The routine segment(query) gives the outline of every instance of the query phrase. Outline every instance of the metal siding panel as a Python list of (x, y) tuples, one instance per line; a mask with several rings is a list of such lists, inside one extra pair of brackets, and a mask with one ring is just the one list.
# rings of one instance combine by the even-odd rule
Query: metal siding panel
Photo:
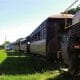
[(46, 56), (46, 40), (41, 40), (39, 41), (38, 41), (31, 43), (30, 47), (30, 51), (33, 53), (34, 53)]

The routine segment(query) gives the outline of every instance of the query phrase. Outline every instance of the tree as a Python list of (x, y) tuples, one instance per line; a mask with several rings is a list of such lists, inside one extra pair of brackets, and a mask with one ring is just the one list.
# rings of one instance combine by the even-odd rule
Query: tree
[(0, 50), (5, 48), (4, 47), (3, 45), (0, 45)]
[(77, 8), (73, 8), (68, 11), (68, 13), (74, 14), (78, 11), (80, 10), (80, 7), (75, 7)]
[(69, 9), (68, 11), (62, 12), (60, 13), (65, 13), (74, 14), (78, 11), (80, 10), (80, 7), (78, 6), (75, 8)]
[(3, 43), (3, 47), (4, 46), (8, 44), (10, 44), (10, 41), (6, 41)]

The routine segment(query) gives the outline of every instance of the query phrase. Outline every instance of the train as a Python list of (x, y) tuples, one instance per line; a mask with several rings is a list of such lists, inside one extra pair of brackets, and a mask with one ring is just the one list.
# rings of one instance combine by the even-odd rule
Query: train
[(77, 75), (80, 74), (80, 61), (79, 63), (80, 57), (80, 37), (79, 39), (80, 31), (80, 11), (78, 12), (74, 15), (70, 14), (63, 14), (53, 15), (44, 20), (30, 35), (22, 39), (18, 39), (15, 43), (15, 47), (14, 50), (17, 51), (22, 51), (28, 53), (30, 53), (43, 56), (49, 61), (52, 62), (57, 63), (61, 62), (63, 64), (68, 68), (70, 73), (73, 74)]
[(67, 50), (68, 51), (70, 66), (69, 64), (70, 69), (69, 67), (71, 73), (74, 75), (80, 76), (80, 11), (76, 12), (76, 14), (74, 16), (73, 21), (72, 19), (72, 24), (69, 28), (69, 36), (70, 34), (69, 41), (67, 42), (69, 42)]
[(30, 40), (29, 36), (28, 36), (24, 38), (20, 38), (15, 41), (13, 45), (14, 45), (14, 50), (17, 52), (21, 52), (19, 51), (24, 52), (30, 52)]
[(56, 62), (57, 58), (57, 54), (59, 50), (60, 52), (61, 44), (61, 37), (63, 33), (64, 35), (65, 20), (66, 20), (67, 25), (66, 26), (70, 25), (71, 23), (72, 25), (72, 21), (73, 15), (69, 14), (61, 14), (57, 15), (54, 15), (49, 17), (44, 21), (42, 21), (44, 22), (40, 24), (37, 29), (34, 30), (30, 35), (30, 41), (31, 39), (30, 44), (31, 42), (30, 47), (30, 52), (33, 53), (39, 54), (46, 57), (49, 61), (54, 62)]
[(59, 55), (59, 53), (61, 50), (61, 43), (62, 37), (65, 32), (65, 26), (68, 26), (72, 24), (72, 20), (73, 16), (72, 14), (56, 14), (58, 15), (54, 15), (50, 16), (41, 23), (29, 36), (22, 39), (18, 39), (15, 43), (16, 43), (15, 46), (15, 51), (19, 51), (28, 52), (34, 54), (40, 55), (44, 57), (48, 60), (52, 62), (56, 62), (57, 60), (57, 55)]

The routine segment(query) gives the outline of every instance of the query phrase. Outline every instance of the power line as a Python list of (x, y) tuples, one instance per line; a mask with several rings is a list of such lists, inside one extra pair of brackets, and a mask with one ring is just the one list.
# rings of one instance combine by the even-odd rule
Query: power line
[(68, 8), (66, 8), (64, 12), (68, 12), (66, 11), (73, 6), (73, 5), (79, 1), (80, 0), (78, 0), (74, 1)]
[[(64, 12), (67, 13), (68, 9), (72, 7), (74, 4), (78, 2), (78, 0), (74, 1), (68, 8), (66, 8)], [(67, 26), (67, 14), (65, 17), (65, 29)]]

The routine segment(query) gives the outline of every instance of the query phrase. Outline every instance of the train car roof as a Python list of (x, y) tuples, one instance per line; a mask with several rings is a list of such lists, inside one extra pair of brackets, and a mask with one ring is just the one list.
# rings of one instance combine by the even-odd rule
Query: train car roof
[(40, 26), (46, 24), (49, 18), (50, 19), (63, 19), (68, 18), (66, 19), (71, 19), (75, 16), (71, 14), (57, 14), (55, 15), (50, 16), (43, 21), (34, 31), (29, 35), (32, 36), (37, 32), (38, 32), (38, 29), (39, 31), (41, 27), (45, 27), (44, 26)]
[(57, 18), (60, 19), (69, 18), (73, 19), (72, 18), (75, 16), (71, 14), (58, 14), (50, 16), (47, 18)]
[(34, 30), (33, 31), (30, 35), (30, 38), (32, 36), (42, 29), (42, 27), (45, 27), (41, 25), (45, 25), (47, 22), (48, 18), (46, 19)]

